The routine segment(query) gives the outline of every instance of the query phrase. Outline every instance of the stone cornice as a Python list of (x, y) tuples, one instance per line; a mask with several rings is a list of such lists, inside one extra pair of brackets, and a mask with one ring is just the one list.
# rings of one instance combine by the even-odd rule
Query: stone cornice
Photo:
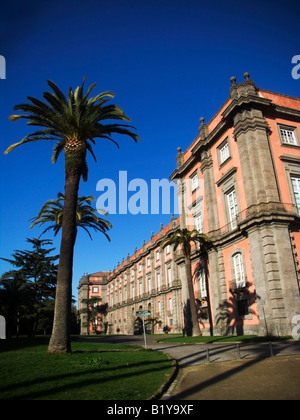
[(208, 232), (209, 239), (213, 242), (214, 246), (219, 247), (223, 246), (231, 242), (233, 243), (241, 240), (241, 238), (247, 236), (248, 231), (253, 228), (256, 228), (261, 225), (271, 224), (275, 223), (280, 224), (289, 225), (292, 223), (299, 223), (300, 217), (294, 212), (290, 212), (283, 210), (272, 210), (270, 211), (263, 210), (251, 213), (244, 219), (238, 222), (238, 225), (236, 229), (225, 232), (220, 232), (220, 230)]
[(163, 235), (156, 241), (152, 244), (144, 251), (138, 255), (124, 266), (114, 271), (111, 275), (107, 280), (107, 283), (109, 283), (115, 279), (121, 274), (132, 268), (136, 263), (140, 261), (148, 255), (150, 255), (152, 251), (160, 245), (163, 239), (167, 237), (169, 234), (174, 232), (178, 227), (176, 224), (176, 227), (172, 227), (167, 233), (167, 234)]
[(279, 157), (281, 161), (289, 162), (293, 163), (300, 164), (300, 157), (298, 156), (290, 155), (284, 154), (286, 155), (282, 155)]
[[(222, 119), (210, 133), (204, 138), (200, 138), (191, 151), (192, 155), (178, 168), (170, 175), (170, 179), (182, 178), (192, 167), (195, 163), (201, 161), (201, 152), (211, 147), (223, 134), (226, 130), (234, 125), (233, 120), (235, 115), (245, 109), (249, 109), (253, 108), (262, 110), (265, 117), (287, 118), (287, 119), (295, 121), (300, 121), (300, 110), (279, 105), (274, 104), (271, 99), (267, 99), (252, 93), (246, 95), (242, 95), (237, 99), (233, 99), (222, 113)], [(269, 129), (267, 123), (258, 118), (252, 120), (252, 129), (259, 127), (263, 129)], [(242, 121), (235, 125), (235, 135), (238, 135), (242, 131), (251, 129), (247, 120), (247, 127)]]
[[(278, 118), (286, 119), (295, 121), (296, 122), (300, 122), (300, 110), (298, 110), (291, 108), (283, 106), (278, 105), (274, 105), (269, 111), (272, 116), (274, 116), (274, 115)], [(265, 115), (268, 116), (268, 114)]]
[(228, 124), (228, 123), (229, 122), (224, 119), (222, 119), (217, 125), (208, 135), (206, 138), (199, 141), (192, 150), (192, 155), (194, 156), (202, 150), (207, 148), (208, 145), (209, 147), (222, 136), (222, 135), (229, 127), (233, 123)]
[(237, 171), (237, 167), (233, 167), (229, 169), (216, 183), (218, 187), (230, 177)]
[(237, 99), (232, 100), (232, 101), (228, 107), (226, 108), (222, 114), (222, 117), (225, 119), (233, 118), (233, 117), (236, 113), (241, 111), (241, 109), (246, 108), (250, 108), (250, 104), (252, 109), (253, 108), (258, 108), (260, 109), (268, 107), (272, 104), (272, 101), (268, 99), (263, 98), (253, 94), (251, 94), (246, 96), (242, 96)]
[(175, 179), (182, 178), (187, 171), (195, 164), (195, 157), (193, 154), (185, 163), (174, 171), (173, 172), (170, 176), (170, 180), (174, 181)]

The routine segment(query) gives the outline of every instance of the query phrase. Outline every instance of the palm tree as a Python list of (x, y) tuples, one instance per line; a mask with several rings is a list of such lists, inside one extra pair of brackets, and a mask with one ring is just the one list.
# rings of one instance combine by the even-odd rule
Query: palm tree
[(186, 307), (184, 308), (185, 316), (185, 330), (188, 335), (197, 336), (201, 336), (202, 334), (199, 325), (198, 316), (198, 312), (194, 295), (193, 278), (192, 274), (191, 255), (192, 250), (191, 245), (192, 242), (200, 244), (200, 250), (208, 245), (208, 239), (206, 235), (200, 233), (195, 229), (191, 231), (185, 228), (179, 228), (168, 237), (162, 241), (162, 247), (164, 248), (169, 245), (173, 246), (174, 252), (179, 246), (181, 249), (184, 257), (185, 263), (187, 290), (188, 293)]
[[(115, 96), (112, 92), (103, 92), (93, 97), (89, 97), (96, 84), (91, 85), (84, 95), (84, 82), (74, 90), (70, 87), (67, 97), (54, 82), (49, 80), (48, 85), (52, 91), (43, 93), (44, 101), (28, 96), (29, 103), (16, 105), (14, 109), (25, 113), (9, 117), (12, 122), (21, 119), (26, 119), (28, 125), (41, 128), (27, 135), (23, 139), (9, 147), (5, 152), (6, 154), (21, 145), (41, 140), (47, 140), (56, 141), (51, 161), (55, 164), (62, 151), (64, 151), (65, 163), (64, 217), (62, 223), (62, 232), (55, 304), (55, 311), (53, 329), (48, 349), (49, 352), (71, 352), (70, 335), (70, 323), (72, 288), (73, 255), (76, 236), (76, 214), (79, 186), (81, 178), (86, 182), (88, 174), (88, 169), (86, 157), (88, 151), (96, 161), (92, 146), (97, 138), (105, 139), (111, 141), (118, 146), (117, 142), (112, 138), (112, 134), (119, 134), (129, 136), (135, 141), (139, 141), (139, 136), (131, 130), (132, 126), (128, 125), (130, 119), (119, 106), (106, 103)], [(126, 123), (115, 122), (124, 120)]]
[[(92, 228), (96, 232), (98, 231), (104, 234), (110, 242), (110, 238), (106, 232), (112, 228), (112, 224), (108, 221), (96, 215), (95, 213), (100, 211), (103, 215), (107, 215), (106, 211), (93, 208), (90, 204), (96, 199), (92, 196), (85, 196), (81, 197), (78, 197), (76, 213), (76, 226), (85, 230), (91, 239), (93, 239), (88, 229)], [(65, 196), (60, 191), (57, 195), (57, 199), (48, 200), (43, 206), (37, 216), (31, 219), (32, 223), (30, 229), (37, 225), (42, 225), (48, 223), (53, 223), (43, 231), (40, 236), (41, 236), (49, 230), (53, 229), (55, 237), (58, 234), (62, 227), (64, 208), (64, 204)]]

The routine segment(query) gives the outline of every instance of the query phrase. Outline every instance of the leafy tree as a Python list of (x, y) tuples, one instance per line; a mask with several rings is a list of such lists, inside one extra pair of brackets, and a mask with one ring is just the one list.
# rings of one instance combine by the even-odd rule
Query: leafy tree
[(86, 158), (88, 151), (96, 161), (92, 146), (97, 138), (111, 141), (118, 146), (117, 142), (112, 138), (112, 134), (130, 136), (134, 141), (138, 141), (139, 137), (128, 123), (130, 119), (119, 106), (106, 103), (115, 96), (112, 92), (104, 92), (90, 98), (90, 94), (97, 84), (92, 84), (84, 94), (84, 82), (74, 90), (70, 87), (67, 97), (53, 81), (47, 81), (52, 91), (43, 93), (44, 102), (33, 97), (28, 97), (29, 103), (17, 105), (13, 108), (24, 113), (17, 115), (13, 115), (9, 118), (13, 121), (26, 118), (28, 125), (41, 127), (38, 130), (25, 136), (22, 140), (10, 146), (4, 153), (7, 153), (19, 146), (27, 143), (41, 140), (56, 141), (51, 161), (56, 162), (60, 154), (64, 151), (65, 163), (64, 217), (62, 223), (62, 232), (55, 304), (55, 314), (52, 334), (48, 348), (50, 352), (71, 352), (70, 333), (70, 319), (72, 288), (73, 255), (76, 236), (76, 214), (79, 186), (81, 178), (86, 182), (88, 175), (88, 167)]
[[(93, 208), (90, 204), (96, 199), (92, 196), (84, 196), (82, 197), (78, 197), (76, 213), (76, 226), (80, 227), (86, 231), (91, 239), (92, 239), (89, 229), (103, 233), (110, 242), (110, 238), (106, 232), (112, 227), (110, 222), (98, 216), (94, 213), (101, 211), (101, 210)], [(37, 216), (31, 219), (32, 223), (30, 227), (32, 228), (37, 225), (41, 225), (49, 223), (53, 223), (45, 229), (40, 236), (52, 229), (54, 232), (55, 237), (62, 228), (64, 209), (64, 202), (65, 198), (63, 193), (59, 192), (56, 199), (48, 200), (43, 206)], [(102, 214), (106, 215), (108, 214), (102, 210)]]
[(148, 316), (146, 320), (145, 318), (145, 326), (148, 331), (152, 334), (156, 333), (155, 332), (155, 326), (158, 325), (161, 327), (162, 322), (160, 318), (161, 317), (154, 317)]
[(26, 239), (32, 246), (33, 250), (16, 250), (12, 255), (12, 259), (2, 258), (1, 259), (10, 263), (16, 268), (3, 274), (0, 281), (2, 293), (2, 303), (6, 308), (10, 320), (18, 320), (17, 325), (17, 331), (20, 324), (20, 315), (27, 320), (28, 327), (30, 324), (31, 335), (35, 334), (38, 328), (38, 324), (50, 302), (54, 300), (57, 272), (57, 264), (55, 263), (58, 258), (57, 255), (50, 255), (56, 248), (45, 248), (46, 245), (52, 245), (52, 241), (47, 239), (42, 240), (33, 238), (35, 239)]
[(206, 248), (209, 242), (207, 236), (203, 234), (201, 234), (195, 229), (191, 231), (185, 228), (179, 228), (169, 236), (162, 241), (162, 247), (164, 248), (169, 245), (173, 246), (174, 252), (179, 246), (183, 254), (185, 263), (186, 281), (188, 295), (186, 305), (184, 309), (185, 329), (187, 335), (198, 336), (202, 335), (199, 325), (197, 304), (194, 296), (193, 277), (192, 273), (191, 254), (192, 249), (191, 247), (191, 243), (200, 243), (200, 250)]
[(20, 330), (20, 319), (24, 316), (29, 305), (31, 305), (31, 298), (26, 280), (21, 273), (16, 270), (12, 270), (3, 274), (0, 279), (0, 313), (4, 315), (7, 323), (6, 327), (7, 331), (7, 338), (11, 338), (14, 332), (19, 336)]

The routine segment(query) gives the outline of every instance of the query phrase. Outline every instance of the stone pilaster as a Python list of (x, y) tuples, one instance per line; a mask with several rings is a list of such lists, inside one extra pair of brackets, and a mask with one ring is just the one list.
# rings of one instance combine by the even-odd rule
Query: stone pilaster
[(209, 280), (208, 280), (211, 292), (210, 295), (212, 315), (214, 322), (214, 335), (222, 335), (227, 333), (228, 321), (228, 286), (226, 282), (224, 260), (223, 256), (223, 252), (221, 248), (217, 250), (211, 250), (209, 253)]
[(218, 206), (217, 207), (216, 190), (213, 169), (213, 162), (210, 150), (206, 151), (202, 152), (201, 161), (201, 170), (203, 174), (205, 191), (206, 205), (208, 223), (210, 232), (219, 229)]
[(292, 319), (295, 314), (295, 310), (299, 305), (299, 291), (297, 277), (293, 257), (289, 230), (286, 224), (273, 223), (271, 224), (264, 224), (259, 227), (249, 229), (249, 241), (251, 253), (252, 266), (257, 297), (257, 301), (260, 323), (260, 333), (265, 334), (286, 336), (291, 335)]
[(249, 79), (249, 73), (245, 73), (246, 82), (238, 84), (233, 83), (230, 93), (233, 100), (231, 106), (231, 115), (233, 120), (234, 130), (234, 134), (238, 147), (245, 189), (248, 211), (254, 211), (265, 210), (264, 205), (268, 202), (268, 210), (280, 208), (280, 198), (269, 141), (268, 134), (270, 130), (263, 114), (263, 107), (269, 107), (269, 102), (258, 97), (254, 82)]

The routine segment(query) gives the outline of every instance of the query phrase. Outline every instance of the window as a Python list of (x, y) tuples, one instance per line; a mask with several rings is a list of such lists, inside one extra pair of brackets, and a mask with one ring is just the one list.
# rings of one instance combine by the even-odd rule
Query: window
[(206, 298), (207, 296), (206, 281), (205, 274), (205, 270), (203, 266), (200, 266), (198, 272), (198, 287), (200, 298)]
[(172, 298), (169, 298), (168, 303), (169, 310), (169, 314), (170, 316), (173, 312), (173, 303)]
[(150, 267), (151, 261), (151, 260), (149, 257), (147, 260), (147, 267)]
[(161, 283), (160, 274), (158, 271), (157, 276), (157, 288), (159, 291), (161, 287)]
[(230, 154), (229, 145), (227, 141), (219, 150), (220, 152), (220, 164), (224, 163), (228, 158), (229, 160)]
[(172, 272), (171, 267), (168, 267), (167, 270), (168, 286), (170, 287), (172, 284)]
[(161, 313), (161, 301), (158, 301), (157, 303), (157, 307), (158, 315), (162, 314)]
[(226, 194), (228, 210), (230, 224), (232, 229), (234, 229), (237, 227), (237, 223), (238, 209), (236, 193), (235, 189), (232, 190), (232, 191)]
[(196, 171), (191, 177), (190, 180), (191, 178), (191, 190), (192, 192), (196, 190), (198, 188), (199, 184), (198, 175)]
[(139, 295), (142, 296), (143, 292), (143, 286), (141, 281), (139, 284)]
[(158, 251), (156, 251), (156, 260), (157, 262), (160, 258), (160, 252)]
[(142, 270), (142, 264), (139, 264), (138, 269), (140, 273)]
[(151, 275), (149, 275), (147, 281), (148, 279), (148, 293), (150, 293), (152, 288), (151, 285)]
[(234, 274), (235, 278), (236, 288), (241, 288), (246, 286), (245, 275), (243, 260), (242, 254), (240, 253), (238, 253), (233, 256), (233, 260)]
[(135, 296), (135, 286), (136, 285), (132, 284), (132, 297), (134, 300)]
[(199, 213), (193, 216), (193, 220), (194, 228), (200, 232), (201, 233), (203, 233), (203, 227), (202, 214), (200, 213), (199, 215)]
[(166, 250), (166, 254), (170, 254), (170, 245), (167, 245)]
[(92, 293), (98, 293), (99, 289), (98, 287), (93, 287), (92, 289)]
[(297, 209), (299, 214), (300, 214), (300, 177), (298, 177), (292, 176), (291, 179), (294, 196)]
[(283, 144), (292, 145), (297, 145), (297, 142), (294, 129), (280, 127), (280, 131), (282, 142)]
[(243, 317), (249, 315), (249, 310), (248, 299), (241, 299), (237, 301), (237, 308), (239, 316)]
[(219, 166), (222, 166), (231, 156), (230, 146), (229, 142), (229, 138), (227, 137), (226, 139), (222, 141), (222, 143), (218, 146), (217, 150), (217, 154)]
[(192, 220), (193, 228), (197, 230), (201, 233), (203, 233), (203, 200), (204, 199), (200, 198), (201, 199), (194, 203), (193, 204), (191, 208)]

